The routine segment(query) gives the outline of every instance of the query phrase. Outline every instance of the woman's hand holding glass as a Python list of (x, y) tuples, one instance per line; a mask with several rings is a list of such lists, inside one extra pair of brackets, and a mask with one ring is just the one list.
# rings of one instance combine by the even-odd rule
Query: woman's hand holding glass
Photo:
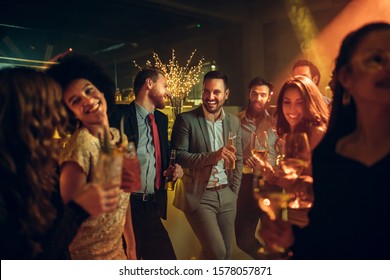
[(281, 156), (280, 160), (280, 164), (285, 174), (284, 179), (286, 184), (283, 186), (286, 190), (288, 192), (294, 193), (295, 199), (289, 203), (289, 208), (302, 209), (311, 208), (313, 201), (312, 185), (306, 177), (312, 178), (309, 175), (301, 178), (300, 176), (306, 168), (310, 168), (311, 156), (311, 151), (307, 135), (306, 133), (289, 133), (284, 135), (283, 139)]
[[(276, 185), (272, 184), (268, 181), (263, 180), (263, 177), (258, 175), (254, 174), (253, 188), (253, 192), (254, 196), (257, 201), (260, 208), (262, 210), (267, 214), (267, 217), (261, 218), (261, 229), (263, 226), (263, 219), (266, 218), (273, 222), (280, 221), (287, 221), (287, 208), (288, 204), (291, 199), (291, 194), (283, 191), (283, 189)], [(265, 243), (264, 247), (260, 248), (258, 252), (266, 258), (269, 259), (282, 259), (290, 257), (290, 251), (281, 246), (274, 242), (269, 242), (270, 240), (263, 239)], [(262, 163), (267, 166), (263, 161)]]
[(120, 198), (120, 190), (118, 186), (112, 185), (107, 185), (103, 186), (99, 184), (92, 183), (92, 184), (89, 183), (78, 192), (73, 199), (73, 200), (92, 216), (97, 216), (101, 214), (109, 212), (117, 209)]
[(258, 200), (259, 206), (269, 216), (262, 219), (260, 234), (265, 243), (265, 247), (259, 250), (269, 258), (284, 258), (289, 257), (292, 253), (286, 249), (291, 245), (292, 241), (291, 227), (287, 220), (287, 208), (310, 208), (313, 202), (312, 185), (312, 180), (311, 176), (301, 176), (302, 171), (310, 165), (311, 151), (306, 134), (288, 134), (283, 139), (281, 150), (281, 154), (278, 160), (278, 165), (275, 169), (263, 158), (258, 156), (253, 159), (248, 160), (248, 165), (261, 166), (253, 168), (259, 172), (257, 173), (267, 178), (266, 182), (262, 179), (258, 182), (254, 184), (254, 190), (255, 196)]
[[(284, 190), (268, 181), (268, 178), (272, 178), (274, 171), (271, 165), (267, 161), (267, 157), (269, 150), (268, 134), (264, 131), (262, 132), (253, 133), (251, 137), (251, 146), (252, 156), (247, 160), (245, 164), (253, 168), (254, 179), (253, 182), (253, 192), (254, 196), (257, 201), (260, 208), (262, 210), (266, 213), (268, 218), (272, 221), (285, 220), (287, 219), (286, 212), (287, 206), (290, 199), (290, 194), (282, 192)], [(289, 251), (284, 248), (279, 246), (273, 242), (265, 242), (265, 246), (259, 249), (259, 253), (268, 259), (274, 259), (285, 258), (289, 256)]]
[[(259, 228), (258, 235), (266, 245), (267, 243), (269, 247), (278, 248), (287, 248), (291, 247), (294, 242), (294, 237), (291, 224), (288, 222), (281, 219), (276, 220), (272, 220), (267, 216), (263, 216), (261, 220), (261, 227)], [(288, 257), (292, 255), (292, 251), (286, 251), (285, 255)]]
[(110, 153), (101, 151), (96, 168), (94, 172), (94, 176), (92, 182), (101, 185), (105, 188), (109, 188), (113, 186), (120, 188), (122, 180), (123, 157), (123, 153), (121, 149), (113, 148)]

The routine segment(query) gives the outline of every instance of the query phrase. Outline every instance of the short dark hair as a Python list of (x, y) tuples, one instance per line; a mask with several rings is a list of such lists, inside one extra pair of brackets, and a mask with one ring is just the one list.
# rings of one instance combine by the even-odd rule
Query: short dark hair
[(308, 60), (299, 60), (295, 62), (293, 66), (293, 70), (298, 67), (303, 66), (308, 66), (310, 69), (310, 71), (312, 78), (316, 76), (318, 76), (318, 81), (317, 79), (316, 85), (318, 86), (320, 82), (321, 76), (319, 69), (311, 62)]
[(165, 76), (163, 72), (158, 68), (154, 67), (144, 67), (138, 72), (134, 80), (134, 82), (133, 84), (135, 96), (137, 96), (140, 90), (145, 82), (147, 78), (149, 78), (154, 82), (156, 82), (158, 79), (158, 75), (160, 74), (164, 76)]
[(206, 73), (203, 80), (203, 85), (207, 79), (222, 79), (224, 83), (225, 89), (225, 90), (228, 89), (228, 80), (227, 76), (223, 72), (214, 70), (216, 71), (210, 71)]
[(254, 77), (249, 83), (248, 88), (249, 92), (251, 88), (255, 86), (259, 86), (264, 85), (268, 87), (269, 89), (270, 95), (273, 91), (273, 84), (267, 80), (263, 78), (259, 77)]

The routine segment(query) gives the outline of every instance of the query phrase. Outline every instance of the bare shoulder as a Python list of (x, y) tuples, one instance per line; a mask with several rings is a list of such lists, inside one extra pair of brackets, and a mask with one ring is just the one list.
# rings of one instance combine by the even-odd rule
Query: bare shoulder
[(320, 143), (326, 132), (326, 127), (322, 126), (314, 126), (311, 128), (310, 139), (309, 138), (310, 145), (312, 150)]
[(311, 129), (311, 133), (314, 134), (323, 136), (326, 132), (326, 127), (324, 126), (313, 126)]

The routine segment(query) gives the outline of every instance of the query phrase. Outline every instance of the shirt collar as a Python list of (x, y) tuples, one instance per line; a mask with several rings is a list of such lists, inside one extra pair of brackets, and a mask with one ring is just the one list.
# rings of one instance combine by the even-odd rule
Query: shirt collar
[(221, 112), (220, 119), (219, 117), (216, 121), (214, 118), (213, 114), (210, 114), (206, 109), (202, 103), (201, 107), (202, 105), (203, 112), (206, 119), (206, 120), (210, 120), (208, 121), (214, 122), (219, 120), (223, 120), (225, 117), (225, 113), (223, 108), (221, 108)]
[[(247, 117), (247, 109), (244, 109), (246, 110), (240, 112), (238, 115), (239, 119), (242, 120), (245, 118), (247, 121), (250, 120), (252, 120)], [(264, 117), (262, 121), (267, 120), (271, 117), (270, 116), (267, 110), (265, 110), (264, 113)]]
[[(139, 115), (144, 119), (146, 119), (148, 117), (149, 113), (144, 107), (135, 101), (134, 100), (136, 110)], [(154, 114), (154, 113), (155, 112), (151, 113)]]

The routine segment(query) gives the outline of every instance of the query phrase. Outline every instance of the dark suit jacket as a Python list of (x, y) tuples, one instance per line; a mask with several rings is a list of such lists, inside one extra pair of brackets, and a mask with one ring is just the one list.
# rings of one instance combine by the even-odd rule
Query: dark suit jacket
[[(177, 117), (174, 124), (171, 138), (172, 142), (172, 148), (176, 149), (176, 162), (182, 166), (184, 173), (182, 180), (183, 184), (176, 186), (175, 193), (174, 206), (185, 212), (192, 212), (198, 206), (205, 191), (210, 178), (213, 166), (217, 164), (217, 158), (216, 151), (212, 151), (208, 132), (207, 125), (202, 106), (191, 111), (180, 114)], [(234, 170), (227, 170), (228, 184), (232, 191), (238, 195), (241, 182), (243, 160), (242, 155), (241, 132), (241, 127), (240, 122), (237, 116), (225, 112), (225, 117), (223, 120), (223, 135), (224, 143), (227, 144), (228, 132), (231, 131), (236, 135), (235, 145), (237, 150), (236, 155), (236, 166)]]
[[(161, 181), (159, 190), (155, 190), (157, 204), (160, 216), (164, 219), (166, 219), (167, 205), (167, 193), (164, 187), (164, 182), (165, 178), (162, 173), (167, 169), (169, 162), (168, 128), (168, 119), (166, 115), (156, 109), (154, 112), (155, 117), (155, 121), (158, 128), (161, 152), (162, 166), (161, 177)], [(110, 126), (115, 127), (119, 129), (120, 125), (120, 120), (123, 115), (124, 117), (124, 127), (125, 133), (129, 141), (133, 141), (137, 147), (139, 138), (139, 134), (137, 122), (136, 115), (135, 103), (133, 102), (128, 105), (116, 105), (115, 111), (111, 114), (110, 119)]]

